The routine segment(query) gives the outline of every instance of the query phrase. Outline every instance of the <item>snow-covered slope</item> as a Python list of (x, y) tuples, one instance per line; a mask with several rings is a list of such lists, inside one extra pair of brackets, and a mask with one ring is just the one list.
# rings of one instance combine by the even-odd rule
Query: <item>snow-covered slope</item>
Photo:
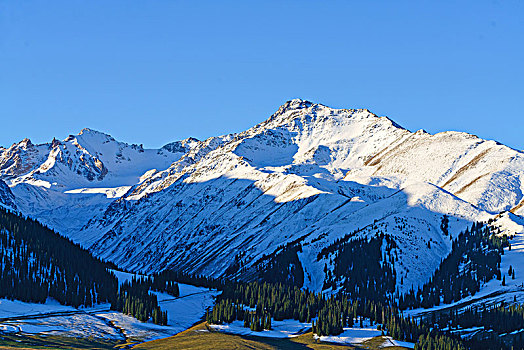
[(440, 224), (444, 214), (450, 217), (450, 232), (455, 235), (473, 221), (485, 220), (501, 211), (511, 211), (517, 215), (524, 215), (524, 153), (465, 133), (449, 132), (432, 135), (422, 131), (412, 133), (385, 117), (378, 117), (367, 110), (335, 109), (297, 99), (285, 103), (267, 120), (242, 133), (210, 138), (204, 141), (189, 139), (167, 145), (159, 150), (144, 150), (139, 146), (121, 143), (104, 134), (86, 130), (61, 142), (34, 146), (27, 139), (7, 149), (0, 149), (0, 172), (15, 194), (17, 204), (23, 213), (35, 216), (91, 249), (95, 254), (114, 261), (123, 267), (138, 270), (158, 270), (168, 267), (219, 276), (236, 263), (247, 270), (263, 257), (271, 254), (288, 242), (300, 242), (303, 248), (299, 258), (305, 271), (305, 283), (309, 287), (319, 290), (324, 282), (324, 261), (317, 261), (318, 253), (337, 239), (353, 231), (360, 237), (369, 237), (381, 232), (391, 235), (398, 244), (397, 280), (400, 291), (423, 283), (451, 249), (450, 237), (443, 234)]

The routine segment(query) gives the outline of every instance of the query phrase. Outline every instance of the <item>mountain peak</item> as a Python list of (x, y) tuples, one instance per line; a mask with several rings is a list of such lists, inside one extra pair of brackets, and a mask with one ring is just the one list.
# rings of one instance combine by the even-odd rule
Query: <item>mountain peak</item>
[(79, 135), (95, 135), (110, 136), (110, 135), (103, 132), (99, 131), (89, 128), (85, 127), (87, 128), (83, 128), (78, 134)]
[[(278, 111), (280, 113), (292, 110), (299, 110), (308, 108), (313, 107), (321, 107), (333, 110), (338, 110), (338, 108), (333, 108), (326, 105), (320, 103), (316, 103), (305, 99), (296, 98), (287, 101), (279, 107)], [(359, 108), (357, 109), (343, 109), (343, 110), (368, 113), (374, 116), (379, 117), (366, 108)]]
[(172, 142), (165, 145), (161, 148), (173, 153), (177, 153), (178, 152), (183, 153), (187, 152), (190, 148), (201, 141), (193, 137), (190, 137), (183, 140)]
[(314, 105), (314, 103), (310, 101), (302, 99), (296, 98), (287, 101), (279, 107), (279, 111), (281, 112), (285, 112), (291, 110), (296, 110), (308, 108)]
[(18, 145), (25, 148), (30, 147), (33, 145), (30, 139), (28, 138), (24, 138), (23, 140), (18, 143)]
[(288, 101), (281, 105), (278, 110), (265, 121), (256, 126), (258, 127), (267, 127), (268, 124), (277, 123), (287, 123), (297, 118), (301, 118), (303, 114), (321, 118), (315, 118), (315, 120), (322, 120), (322, 118), (337, 119), (344, 119), (348, 118), (358, 120), (370, 120), (373, 122), (388, 121), (394, 128), (405, 130), (404, 128), (389, 118), (387, 117), (381, 117), (375, 114), (368, 109), (362, 108), (355, 109), (339, 108), (333, 108), (320, 103), (316, 103), (306, 100), (297, 98)]
[(82, 142), (79, 140), (82, 140), (92, 142), (96, 140), (99, 140), (100, 142), (111, 141), (116, 141), (112, 136), (106, 133), (89, 128), (84, 128), (76, 135), (70, 135), (63, 141), (71, 141), (76, 139), (77, 142)]

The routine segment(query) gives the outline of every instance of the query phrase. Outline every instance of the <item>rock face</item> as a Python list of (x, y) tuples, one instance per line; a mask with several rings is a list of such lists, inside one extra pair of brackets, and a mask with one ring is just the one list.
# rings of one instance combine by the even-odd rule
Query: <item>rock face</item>
[(10, 189), (5, 183), (4, 181), (0, 180), (0, 206), (7, 209), (17, 211), (17, 205), (16, 207), (14, 196)]
[(316, 259), (320, 251), (348, 233), (355, 231), (355, 237), (372, 237), (381, 232), (391, 236), (398, 245), (397, 279), (401, 290), (424, 283), (451, 248), (450, 237), (444, 234), (440, 224), (444, 215), (449, 217), (449, 233), (457, 234), (473, 221), (485, 220), (502, 211), (510, 211), (518, 217), (524, 216), (524, 154), (493, 141), (487, 141), (466, 133), (448, 132), (432, 135), (422, 131), (410, 132), (385, 117), (379, 117), (366, 110), (336, 109), (297, 99), (285, 103), (267, 120), (242, 133), (210, 138), (202, 141), (191, 138), (169, 144), (158, 150), (145, 150), (138, 146), (117, 142), (108, 135), (85, 129), (78, 135), (43, 145), (32, 145), (28, 139), (0, 151), (0, 173), (11, 188), (20, 211), (37, 218), (87, 247), (97, 255), (130, 269), (151, 271), (169, 268), (218, 276), (242, 266), (242, 271), (253, 269), (259, 260), (274, 253), (290, 242), (302, 246), (298, 254), (306, 286), (319, 290), (324, 280), (324, 268), (330, 262)]

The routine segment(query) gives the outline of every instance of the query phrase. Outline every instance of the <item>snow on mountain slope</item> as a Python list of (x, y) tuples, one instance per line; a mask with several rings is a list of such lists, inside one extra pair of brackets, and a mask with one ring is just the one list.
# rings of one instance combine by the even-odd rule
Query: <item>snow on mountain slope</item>
[(324, 280), (323, 267), (330, 259), (317, 260), (318, 252), (347, 233), (358, 231), (354, 238), (372, 237), (379, 233), (386, 233), (393, 237), (398, 247), (397, 253), (398, 260), (396, 264), (398, 288), (402, 292), (408, 291), (412, 286), (416, 287), (428, 279), (428, 275), (451, 250), (452, 237), (444, 235), (440, 226), (444, 214), (449, 216), (449, 232), (453, 235), (465, 230), (471, 221), (486, 220), (491, 216), (472, 205), (431, 184), (418, 183), (409, 186), (383, 199), (356, 210), (345, 208), (341, 208), (322, 219), (314, 226), (319, 228), (302, 243), (303, 251), (300, 258), (305, 267), (306, 285), (312, 289), (319, 290)]
[(139, 145), (131, 145), (114, 140), (111, 136), (89, 129), (84, 129), (77, 135), (71, 135), (63, 141), (54, 139), (51, 143), (35, 145), (26, 139), (6, 149), (0, 147), (0, 173), (13, 192), (19, 209), (24, 213), (35, 217), (66, 235), (77, 231), (96, 213), (103, 210), (116, 198), (120, 197), (139, 181), (144, 174), (148, 175), (158, 170), (166, 169), (185, 152), (190, 149), (191, 144), (182, 141), (168, 145), (160, 150), (146, 149)]
[(400, 179), (400, 184), (423, 181), (433, 183), (476, 205), (485, 210), (495, 213), (511, 209), (519, 204), (523, 200), (524, 180), (524, 155), (520, 152), (495, 142), (483, 140), (469, 134), (454, 132), (446, 132), (433, 135), (419, 131), (400, 141), (392, 144), (370, 159), (366, 161), (365, 166), (354, 170), (347, 175), (347, 179), (381, 176), (394, 177)]
[[(370, 237), (380, 232), (390, 234), (398, 244), (397, 284), (402, 291), (426, 281), (451, 248), (450, 239), (439, 227), (444, 214), (450, 217), (450, 233), (457, 234), (473, 221), (484, 220), (505, 209), (521, 216), (524, 212), (524, 154), (493, 141), (486, 141), (465, 133), (448, 132), (431, 135), (422, 130), (412, 133), (385, 117), (379, 117), (364, 109), (335, 109), (298, 99), (285, 103), (267, 120), (242, 133), (210, 138), (204, 141), (189, 139), (166, 145), (161, 150), (143, 150), (140, 146), (123, 144), (102, 133), (86, 130), (61, 142), (35, 146), (26, 140), (8, 149), (0, 149), (0, 172), (13, 191), (22, 212), (38, 217), (61, 232), (88, 247), (96, 254), (129, 269), (154, 271), (169, 267), (192, 272), (221, 275), (237, 262), (248, 269), (289, 242), (300, 242), (303, 248), (299, 258), (304, 269), (306, 286), (317, 290), (322, 287), (324, 261), (317, 261), (318, 252), (344, 235), (356, 231), (356, 237)], [(504, 224), (511, 231), (511, 219)]]
[(361, 166), (364, 160), (398, 139), (409, 133), (385, 117), (379, 118), (367, 110), (336, 110), (320, 105), (300, 100), (292, 100), (285, 104), (271, 117), (266, 121), (243, 133), (239, 134), (234, 153), (245, 158), (249, 163), (258, 168), (263, 168), (266, 164), (272, 167), (279, 166), (288, 166), (291, 172), (300, 173), (300, 165), (314, 164), (326, 169), (335, 174), (341, 174), (342, 171)]
[[(230, 140), (236, 135), (230, 134), (218, 137), (212, 137), (204, 141), (199, 141), (195, 139), (189, 139), (180, 141), (183, 145), (188, 145), (187, 152), (178, 160), (171, 164), (169, 168), (163, 171), (155, 172), (148, 172), (140, 179), (140, 183), (136, 185), (126, 198), (132, 200), (138, 199), (147, 193), (156, 192), (168, 187), (182, 175), (185, 173), (185, 169), (196, 163), (210, 152)], [(172, 144), (167, 144), (164, 148), (172, 149)]]

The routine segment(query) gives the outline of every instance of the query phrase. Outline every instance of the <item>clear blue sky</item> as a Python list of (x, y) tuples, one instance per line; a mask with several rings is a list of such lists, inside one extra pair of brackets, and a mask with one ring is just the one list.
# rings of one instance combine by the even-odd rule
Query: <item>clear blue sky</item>
[(120, 140), (158, 147), (168, 142), (190, 136), (201, 138), (243, 130), (265, 119), (288, 99), (299, 97), (335, 107), (367, 108), (380, 115), (386, 115), (410, 130), (423, 128), (432, 133), (447, 130), (468, 131), (485, 138), (495, 139), (518, 149), (524, 149), (524, 1), (132, 1), (30, 1), (2, 0), (0, 6), (0, 145), (7, 146), (27, 136), (37, 143), (65, 137), (87, 127), (107, 132)]

